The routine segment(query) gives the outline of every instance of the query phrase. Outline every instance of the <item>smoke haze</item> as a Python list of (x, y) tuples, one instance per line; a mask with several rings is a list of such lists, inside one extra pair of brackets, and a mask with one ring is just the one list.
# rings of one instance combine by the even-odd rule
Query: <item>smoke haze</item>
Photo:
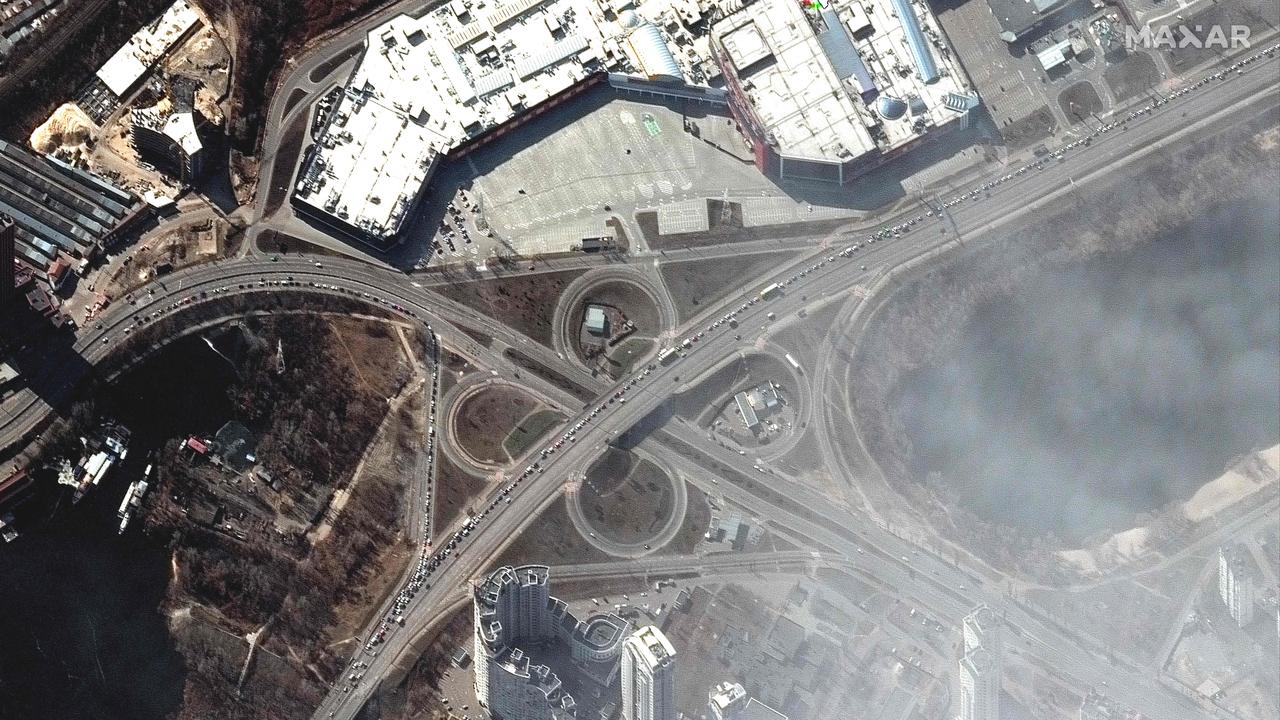
[(960, 496), (961, 503), (985, 519), (1077, 542), (1090, 534), (1130, 527), (1136, 514), (1187, 498), (1203, 483), (1221, 474), (1233, 457), (1280, 441), (1280, 217), (1272, 201), (1220, 206), (1172, 234), (1127, 256), (1103, 257), (1058, 272), (1042, 274), (1019, 295), (981, 306), (944, 363), (904, 378), (899, 410), (913, 446), (913, 474)]

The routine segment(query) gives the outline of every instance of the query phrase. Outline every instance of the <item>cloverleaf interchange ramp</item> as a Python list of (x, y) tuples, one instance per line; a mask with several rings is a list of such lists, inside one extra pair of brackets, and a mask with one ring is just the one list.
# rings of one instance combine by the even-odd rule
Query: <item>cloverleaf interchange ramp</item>
[[(966, 242), (976, 234), (1069, 192), (1072, 184), (1206, 128), (1241, 109), (1274, 104), (1275, 64), (1269, 58), (1242, 75), (1231, 74), (1199, 91), (1128, 122), (1126, 129), (1097, 137), (1091, 145), (983, 194), (979, 199), (961, 203), (946, 213), (955, 230), (941, 235), (929, 232), (930, 224), (893, 241), (874, 244), (849, 259), (828, 264), (799, 286), (804, 289), (742, 312), (742, 322), (758, 322), (767, 311), (789, 312), (804, 306), (801, 296), (845, 293), (859, 278), (876, 279), (962, 237)], [(117, 350), (138, 315), (176, 313), (191, 297), (193, 304), (211, 301), (198, 294), (230, 286), (232, 294), (282, 291), (279, 285), (257, 285), (262, 279), (292, 283), (284, 291), (342, 295), (365, 293), (405, 309), (399, 312), (430, 323), (446, 340), (457, 336), (451, 326), (471, 327), (541, 357), (547, 355), (493, 320), (442, 299), (427, 288), (415, 286), (414, 278), (354, 261), (326, 258), (321, 268), (308, 259), (283, 258), (278, 263), (241, 259), (216, 263), (173, 274), (154, 296), (139, 296), (137, 306), (120, 303), (103, 314), (103, 328), (85, 328), (74, 347), (92, 364)], [(482, 523), (432, 578), (432, 588), (411, 601), (405, 630), (396, 632), (370, 664), (369, 678), (383, 678), (419, 629), (432, 621), (451, 594), (468, 583), (526, 524), (536, 510), (559, 496), (564, 478), (587, 467), (609, 436), (628, 429), (683, 384), (682, 378), (738, 349), (729, 332), (721, 331), (694, 345), (677, 364), (656, 371), (629, 396), (630, 403), (614, 405), (582, 432), (577, 442), (547, 461), (546, 471), (512, 492), (513, 504)], [(976, 600), (1001, 601), (999, 589), (954, 590), (968, 578), (945, 564), (925, 559), (926, 578), (914, 578), (894, 559), (896, 550), (910, 545), (868, 524), (866, 545), (887, 550), (867, 562), (877, 578), (897, 582), (949, 617), (972, 606)], [(1010, 609), (1011, 622), (1035, 639), (1030, 649), (1067, 673), (1087, 677), (1132, 672), (1103, 666), (1087, 649), (1016, 605)], [(1150, 709), (1158, 717), (1200, 717), (1202, 709), (1164, 691), (1145, 676), (1133, 676), (1134, 705)], [(806, 534), (846, 555), (862, 545), (843, 534), (766, 501), (762, 509), (779, 522), (800, 527)], [(28, 396), (25, 405), (5, 419), (5, 437), (23, 437), (48, 415), (48, 402)], [(348, 695), (331, 696), (317, 716), (352, 717), (376, 686), (368, 681)], [(754, 294), (749, 286), (744, 294), (705, 311), (695, 327)], [(842, 517), (846, 526), (865, 519)], [(762, 505), (754, 495), (742, 501)]]

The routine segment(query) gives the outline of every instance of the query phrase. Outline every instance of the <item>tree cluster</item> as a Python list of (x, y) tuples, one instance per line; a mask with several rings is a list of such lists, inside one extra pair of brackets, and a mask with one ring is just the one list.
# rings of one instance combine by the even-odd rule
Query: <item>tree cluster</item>
[(230, 131), (235, 147), (244, 154), (255, 154), (269, 100), (283, 59), (295, 53), (309, 40), (328, 30), (339, 26), (383, 4), (387, 0), (225, 0), (194, 0), (208, 15), (222, 19), (234, 32), (235, 57)]

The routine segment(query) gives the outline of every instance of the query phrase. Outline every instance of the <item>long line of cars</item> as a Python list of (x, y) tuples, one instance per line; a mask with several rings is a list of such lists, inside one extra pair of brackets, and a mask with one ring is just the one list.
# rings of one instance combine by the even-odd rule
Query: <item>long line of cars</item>
[[(480, 511), (466, 520), (460, 528), (432, 552), (430, 540), (424, 543), (417, 567), (410, 581), (397, 597), (392, 611), (365, 645), (366, 652), (376, 655), (378, 645), (403, 619), (403, 613), (418, 590), (429, 586), (426, 581), (488, 515), (511, 501), (510, 495), (523, 481), (546, 471), (543, 462), (566, 444), (576, 442), (578, 433), (615, 403), (625, 403), (627, 392), (651, 374), (659, 363), (651, 363), (635, 374), (570, 428), (539, 451), (539, 458), (501, 488)], [(1127, 121), (1148, 113), (1173, 98), (1180, 97), (1280, 49), (1277, 44), (1200, 81), (1130, 113), (1125, 120), (1119, 120), (1100, 126), (1091, 133), (1056, 150), (1050, 157), (1060, 159), (1067, 151), (1089, 143), (1092, 137), (1119, 127)], [(688, 349), (705, 335), (735, 321), (747, 309), (773, 296), (769, 291), (746, 300), (698, 332), (683, 338), (675, 347)], [(954, 196), (940, 204), (941, 209), (952, 207), (972, 198), (980, 199), (985, 191), (1034, 169), (1043, 169), (1044, 160), (1038, 160), (964, 194)], [(788, 287), (838, 259), (849, 259), (864, 246), (862, 242), (856, 242), (770, 286)], [(931, 210), (895, 225), (882, 228), (864, 239), (866, 244), (898, 237), (929, 217), (941, 216), (941, 210)], [(358, 658), (353, 660), (352, 672), (348, 677), (357, 683), (368, 663)], [(431, 400), (432, 434), (428, 441), (434, 449), (434, 419), (437, 385)], [(670, 348), (658, 356), (662, 363), (676, 348)], [(433, 343), (438, 344), (433, 333)]]

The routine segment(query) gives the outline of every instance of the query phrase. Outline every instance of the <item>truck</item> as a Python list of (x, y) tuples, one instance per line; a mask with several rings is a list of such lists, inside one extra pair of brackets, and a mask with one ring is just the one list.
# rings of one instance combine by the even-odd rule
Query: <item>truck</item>
[(668, 365), (674, 362), (679, 357), (677, 348), (668, 348), (664, 350), (659, 354), (658, 359), (659, 363), (663, 365)]
[(797, 360), (790, 353), (786, 353), (785, 357), (787, 361), (792, 367), (795, 371), (800, 371), (801, 367)]
[(772, 283), (759, 292), (759, 297), (763, 300), (768, 300), (781, 294), (781, 286), (777, 283)]

